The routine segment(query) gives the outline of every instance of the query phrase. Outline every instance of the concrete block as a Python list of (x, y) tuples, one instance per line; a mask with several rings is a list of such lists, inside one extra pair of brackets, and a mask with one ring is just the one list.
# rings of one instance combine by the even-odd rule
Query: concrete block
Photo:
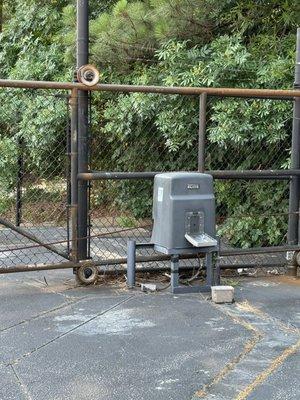
[(141, 284), (141, 289), (143, 292), (152, 291), (150, 292), (155, 292), (157, 290), (157, 286), (156, 284), (152, 284), (148, 283), (146, 284)]
[(211, 289), (212, 297), (212, 301), (216, 303), (232, 303), (234, 299), (234, 288), (231, 286), (212, 286)]

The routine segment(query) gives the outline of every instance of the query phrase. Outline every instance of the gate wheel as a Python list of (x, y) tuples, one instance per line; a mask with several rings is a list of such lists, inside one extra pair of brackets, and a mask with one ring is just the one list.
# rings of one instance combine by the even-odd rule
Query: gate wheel
[(77, 269), (76, 274), (77, 281), (82, 284), (88, 285), (93, 284), (97, 281), (98, 275), (98, 270), (95, 266), (85, 265), (87, 266), (82, 266)]
[(79, 68), (77, 72), (77, 76), (78, 82), (82, 83), (87, 86), (92, 86), (96, 85), (99, 81), (100, 77), (100, 74), (98, 70), (92, 65), (90, 63)]

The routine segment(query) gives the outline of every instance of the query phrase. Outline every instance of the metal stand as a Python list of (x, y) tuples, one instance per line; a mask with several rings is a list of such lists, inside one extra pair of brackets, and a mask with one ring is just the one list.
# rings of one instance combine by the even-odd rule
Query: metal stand
[[(205, 250), (206, 279), (205, 285), (185, 286), (179, 284), (179, 262), (180, 254), (175, 254), (171, 255), (171, 292), (174, 294), (209, 292), (212, 286), (220, 284), (220, 276), (219, 253), (219, 244), (217, 247), (213, 247)], [(129, 240), (127, 244), (127, 287), (132, 290), (135, 286), (136, 264), (136, 247), (153, 247), (153, 245), (148, 243), (143, 244), (141, 243), (137, 244), (135, 240)], [(215, 256), (215, 262), (213, 261)]]
[(214, 254), (218, 251), (214, 250), (205, 254), (206, 274), (206, 283), (202, 285), (188, 286), (184, 286), (179, 284), (179, 256), (175, 255), (171, 257), (171, 292), (174, 294), (185, 294), (189, 293), (210, 292), (212, 286), (219, 284), (220, 276), (220, 271), (219, 267), (213, 268), (213, 260)]
[(177, 255), (171, 257), (171, 284), (172, 292), (174, 287), (179, 287), (179, 256)]

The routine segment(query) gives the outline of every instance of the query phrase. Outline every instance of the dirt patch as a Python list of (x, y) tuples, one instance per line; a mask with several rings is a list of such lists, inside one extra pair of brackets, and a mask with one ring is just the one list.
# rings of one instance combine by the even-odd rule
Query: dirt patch
[(291, 276), (285, 275), (278, 275), (276, 276), (268, 276), (264, 277), (264, 281), (276, 283), (280, 284), (284, 284), (300, 286), (300, 276), (296, 277), (296, 278)]

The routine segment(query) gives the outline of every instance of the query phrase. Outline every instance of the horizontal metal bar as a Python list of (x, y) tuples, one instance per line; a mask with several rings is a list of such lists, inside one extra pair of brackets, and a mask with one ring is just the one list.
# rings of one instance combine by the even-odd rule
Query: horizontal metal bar
[(93, 180), (124, 180), (130, 179), (128, 180), (135, 179), (153, 179), (155, 175), (156, 175), (162, 172), (103, 172), (93, 171), (95, 172), (79, 173), (78, 175), (78, 179), (81, 180), (88, 180), (86, 181)]
[(140, 247), (143, 248), (154, 248), (154, 244), (152, 243), (136, 243), (136, 248)]
[[(300, 170), (291, 170), (242, 170), (238, 171), (232, 170), (219, 170), (205, 171), (205, 173), (212, 175), (216, 179), (239, 179), (243, 180), (260, 179), (289, 179), (293, 176), (300, 176)], [(86, 181), (91, 180), (120, 180), (143, 179), (153, 179), (157, 174), (164, 173), (159, 171), (153, 172), (110, 172), (90, 171), (92, 172), (82, 173), (78, 174), (78, 179)], [(191, 171), (194, 172), (200, 172), (198, 171)]]
[[(123, 258), (102, 260), (100, 261), (88, 261), (79, 263), (69, 262), (65, 262), (57, 264), (47, 264), (38, 266), (38, 265), (29, 266), (19, 265), (12, 267), (0, 268), (0, 274), (23, 272), (27, 272), (43, 270), (53, 270), (73, 268), (78, 268), (84, 265), (104, 266), (113, 265), (121, 265), (127, 263), (127, 258)], [(284, 245), (286, 246), (268, 247), (259, 247), (247, 249), (225, 249), (220, 251), (220, 256), (227, 256), (257, 254), (266, 254), (289, 251), (300, 251), (300, 245)], [(258, 263), (245, 263), (221, 264), (221, 269), (253, 268), (259, 268), (267, 266), (278, 266), (278, 262), (273, 264), (269, 262), (267, 263), (262, 260)], [(170, 255), (160, 255), (146, 256), (136, 256), (136, 263), (154, 262), (165, 261), (170, 261)], [(185, 260), (198, 258), (198, 255), (192, 254), (190, 255), (184, 255), (180, 256), (180, 259)], [(145, 271), (151, 270), (151, 267), (146, 267)], [(152, 269), (158, 271), (162, 268), (161, 267), (157, 268)], [(286, 264), (281, 262), (279, 266), (283, 266)], [(170, 268), (166, 267), (166, 271)], [(137, 272), (141, 269), (137, 268)]]
[(243, 249), (234, 248), (228, 249), (224, 249), (220, 251), (220, 255), (223, 256), (228, 256), (247, 255), (264, 254), (277, 253), (291, 251), (300, 251), (300, 245), (286, 245), (282, 246), (278, 246), (260, 247), (255, 247)]
[(53, 270), (58, 270), (74, 268), (74, 263), (68, 262), (62, 262), (64, 263), (54, 264), (32, 265), (16, 265), (12, 267), (1, 267), (0, 270), (0, 275), (3, 274), (15, 273), (30, 272), (38, 271)]
[[(37, 266), (29, 266), (19, 265), (11, 267), (0, 268), (0, 274), (18, 273), (51, 270), (73, 269), (82, 266), (77, 264), (71, 263), (63, 263), (59, 264), (48, 264)], [(279, 262), (272, 263), (268, 262), (260, 262), (259, 264), (249, 263), (227, 264), (220, 264), (220, 270), (232, 269), (233, 270), (245, 268), (249, 268), (284, 267), (287, 263)], [(96, 263), (91, 262), (90, 265), (94, 265), (100, 267), (98, 272), (107, 274), (105, 275), (120, 273), (126, 273), (127, 269), (126, 267), (120, 268), (117, 267), (112, 270), (108, 270), (102, 267), (112, 264), (99, 265), (96, 261)], [(135, 272), (154, 272), (169, 271), (170, 267), (166, 265), (165, 266), (153, 267), (137, 267)], [(195, 266), (185, 266), (181, 265), (178, 270), (186, 270), (190, 271), (195, 269)], [(118, 264), (113, 264), (114, 265), (121, 265), (126, 264), (126, 261)], [(144, 262), (137, 260), (137, 264), (138, 263)]]
[(300, 91), (295, 90), (261, 89), (231, 88), (191, 87), (178, 87), (131, 85), (109, 84), (100, 84), (90, 87), (80, 83), (62, 82), (40, 81), (8, 80), (0, 79), (0, 87), (39, 89), (47, 89), (70, 90), (74, 89), (90, 91), (104, 91), (130, 93), (149, 93), (166, 94), (197, 95), (204, 93), (211, 96), (231, 97), (262, 98), (271, 98), (292, 99), (296, 97), (300, 97)]
[(206, 173), (210, 174), (216, 179), (275, 179), (288, 179), (293, 176), (300, 176), (300, 170), (296, 169), (291, 169), (287, 170), (220, 170), (206, 171)]
[[(267, 254), (277, 253), (289, 251), (299, 251), (300, 249), (300, 245), (284, 245), (282, 246), (276, 246), (260, 247), (244, 248), (246, 249), (235, 248), (221, 249), (220, 252), (220, 256), (229, 256), (244, 255)], [(152, 243), (136, 243), (136, 248), (154, 248), (154, 244)]]
[(154, 86), (132, 85), (103, 84), (102, 84), (99, 84), (94, 90), (98, 90), (116, 92), (130, 92), (168, 94), (195, 95), (199, 95), (203, 93), (208, 93), (206, 95), (228, 97), (245, 97), (254, 98), (258, 96), (262, 98), (266, 96), (269, 97), (276, 97), (278, 96), (287, 98), (299, 97), (299, 91), (293, 90), (283, 90), (261, 89), (228, 88), (217, 88), (195, 87), (176, 87)]
[[(241, 263), (228, 265), (226, 264), (221, 264), (220, 267), (221, 270), (225, 270), (250, 269), (254, 269), (265, 268), (284, 267), (287, 263), (279, 262), (273, 263), (267, 262), (263, 262), (258, 265), (253, 263)], [(170, 267), (167, 265), (162, 265), (158, 267), (152, 267), (136, 266), (136, 273), (143, 272), (163, 272), (170, 271)], [(115, 266), (114, 268), (109, 270), (101, 268), (98, 269), (100, 273), (107, 275), (114, 275), (117, 273), (121, 273), (123, 274), (127, 272), (127, 268), (121, 266), (117, 267)], [(179, 265), (179, 271), (194, 271), (196, 266), (190, 265)]]

